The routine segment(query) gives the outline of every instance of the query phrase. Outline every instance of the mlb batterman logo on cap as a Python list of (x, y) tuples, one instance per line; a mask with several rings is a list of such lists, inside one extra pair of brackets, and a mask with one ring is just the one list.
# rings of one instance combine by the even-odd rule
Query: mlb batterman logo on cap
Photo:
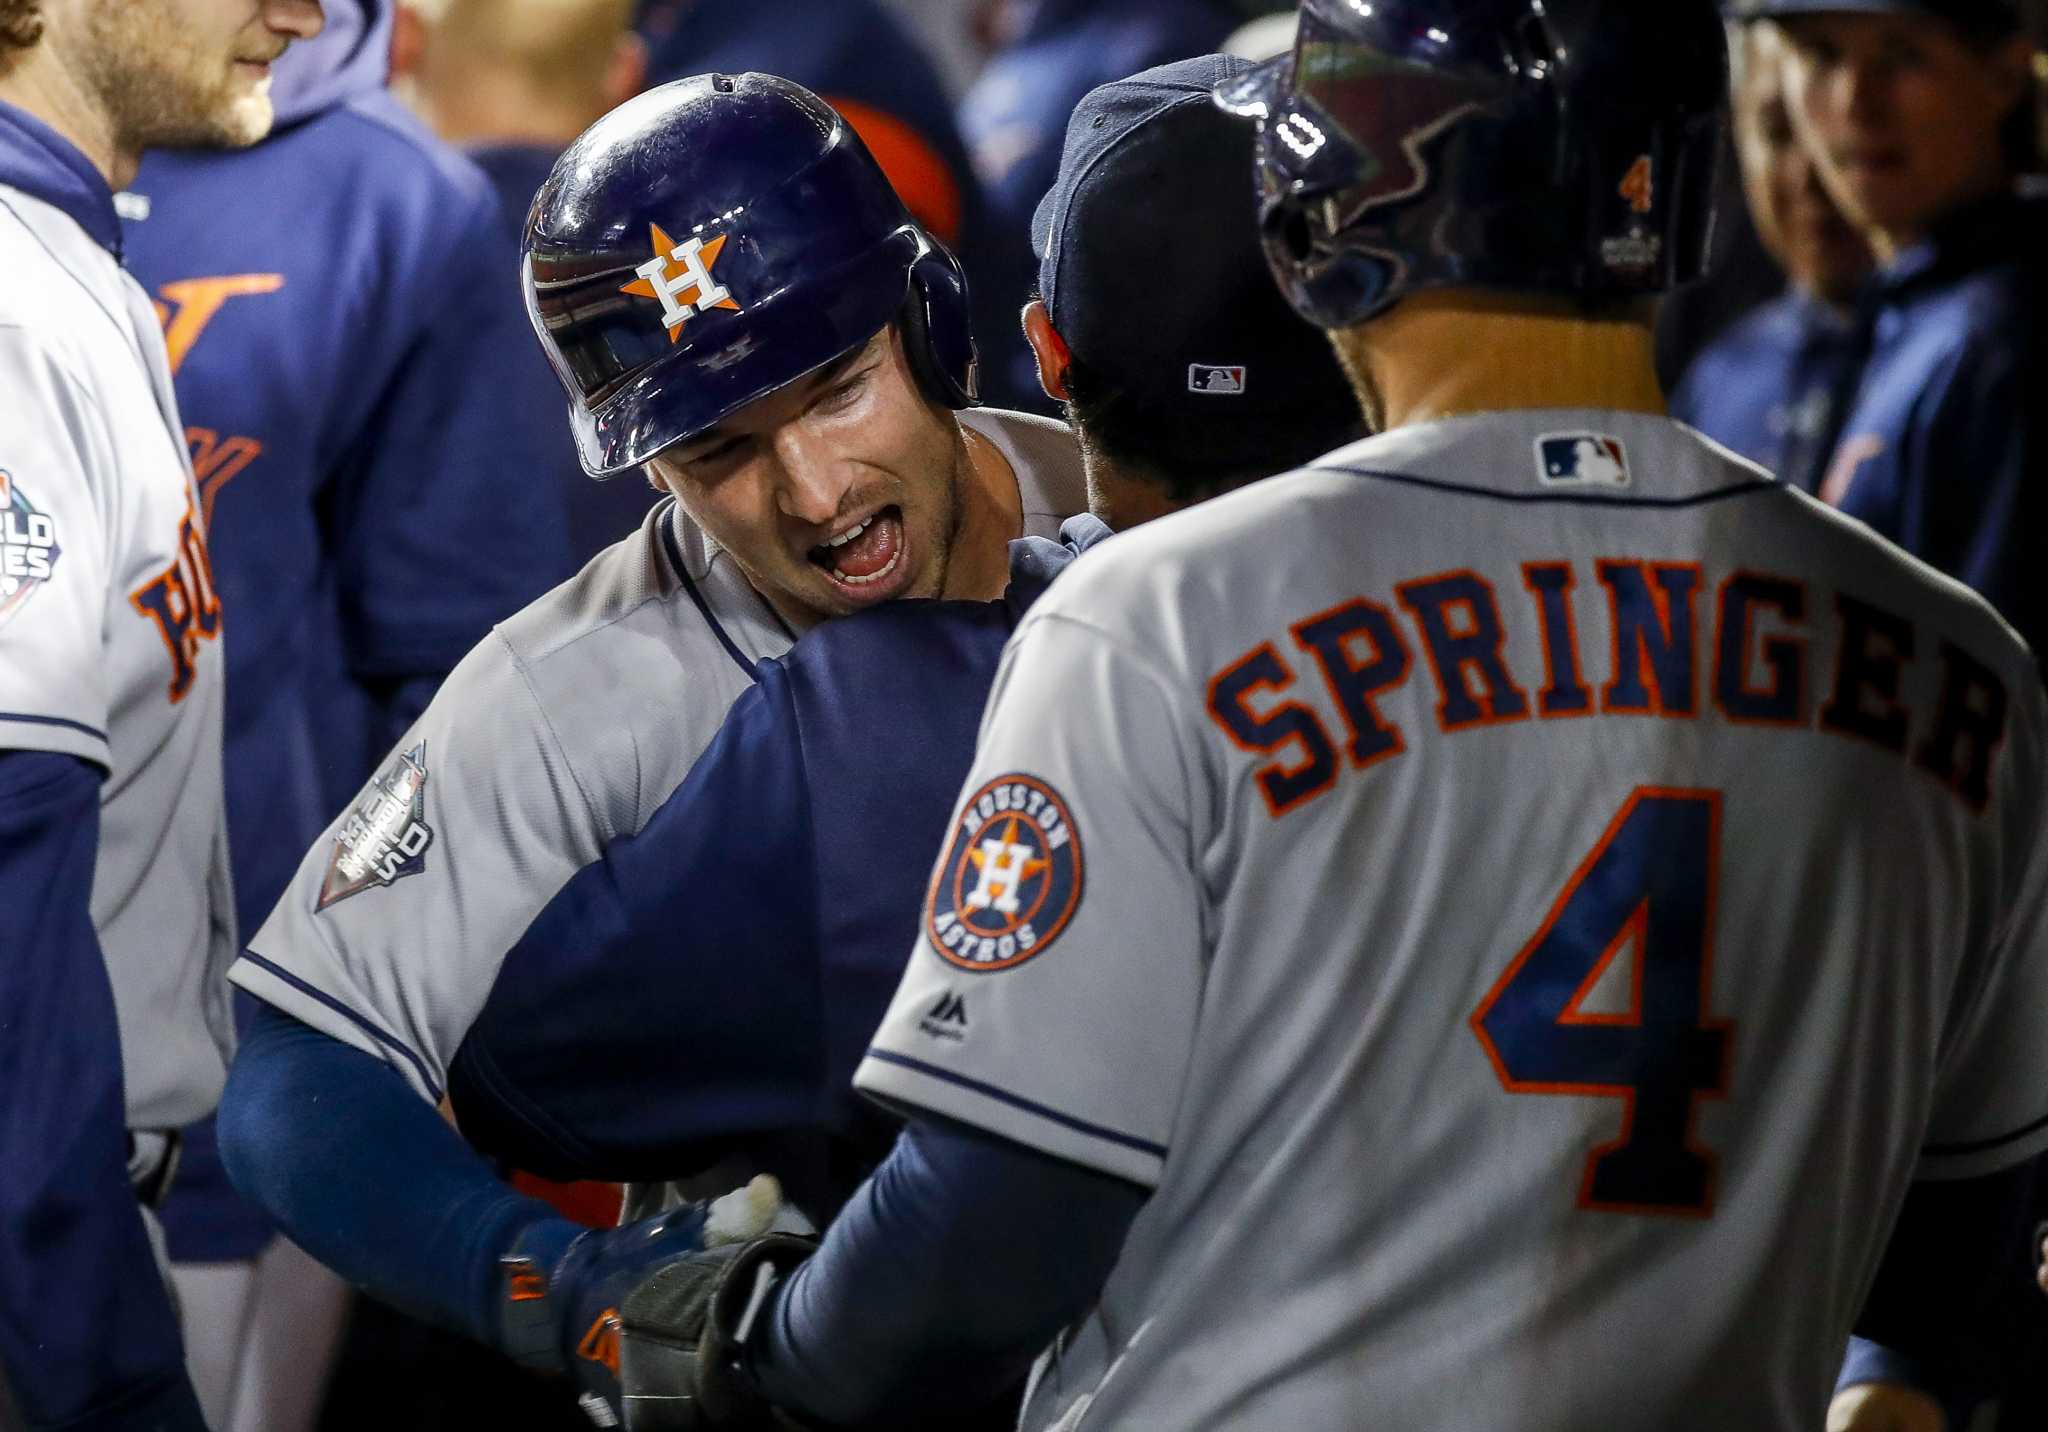
[(928, 897), (926, 932), (938, 956), (960, 969), (980, 973), (1009, 969), (1044, 952), (1066, 927), (1079, 904), (1083, 888), (1081, 845), (1066, 802), (1048, 782), (1017, 772), (989, 781), (971, 796), (960, 811)]

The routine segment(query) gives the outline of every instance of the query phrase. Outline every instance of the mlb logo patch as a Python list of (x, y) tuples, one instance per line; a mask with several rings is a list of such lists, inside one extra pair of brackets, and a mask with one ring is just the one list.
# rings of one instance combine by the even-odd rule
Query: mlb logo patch
[(1582, 486), (1616, 488), (1628, 488), (1632, 481), (1624, 446), (1620, 440), (1609, 435), (1586, 432), (1546, 434), (1537, 439), (1536, 452), (1539, 483), (1546, 486)]
[(1188, 391), (1199, 394), (1232, 396), (1243, 395), (1246, 389), (1247, 369), (1243, 366), (1190, 364), (1188, 375)]

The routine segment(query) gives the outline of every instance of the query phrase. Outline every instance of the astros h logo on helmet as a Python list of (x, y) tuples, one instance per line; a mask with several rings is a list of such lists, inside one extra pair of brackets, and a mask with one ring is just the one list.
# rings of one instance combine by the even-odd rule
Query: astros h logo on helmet
[(1009, 773), (982, 786), (962, 807), (928, 898), (927, 932), (937, 955), (961, 969), (979, 973), (1011, 968), (1043, 952), (1070, 921), (1082, 894), (1082, 860), (1079, 840), (1066, 801), (1048, 784), (1032, 776)]
[(621, 287), (620, 292), (657, 301), (661, 306), (670, 342), (675, 344), (688, 321), (698, 313), (716, 309), (742, 311), (742, 307), (711, 273), (730, 236), (722, 234), (709, 239), (695, 236), (677, 245), (659, 225), (650, 224), (655, 256), (637, 267), (638, 279)]

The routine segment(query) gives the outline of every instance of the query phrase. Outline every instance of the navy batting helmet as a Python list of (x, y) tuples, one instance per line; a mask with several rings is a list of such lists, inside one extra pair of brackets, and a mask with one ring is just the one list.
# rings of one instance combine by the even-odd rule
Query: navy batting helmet
[(966, 280), (955, 257), (917, 226), (857, 136), (832, 109), (805, 89), (774, 76), (748, 74), (695, 76), (649, 90), (600, 119), (563, 154), (533, 201), (524, 236), (522, 274), (529, 316), (570, 399), (570, 419), (584, 469), (599, 479), (623, 472), (863, 344), (893, 319), (903, 319), (906, 351), (927, 392), (950, 407), (967, 406), (976, 398), (976, 357), (967, 314)]
[(1726, 39), (1712, 0), (1304, 0), (1295, 49), (1219, 90), (1219, 104), (1260, 121), (1259, 169), (1262, 223), (1270, 264), (1297, 311), (1324, 328), (1344, 327), (1380, 313), (1409, 293), (1428, 287), (1482, 287), (1600, 300), (1655, 293), (1700, 275), (1708, 250), (1727, 76)]

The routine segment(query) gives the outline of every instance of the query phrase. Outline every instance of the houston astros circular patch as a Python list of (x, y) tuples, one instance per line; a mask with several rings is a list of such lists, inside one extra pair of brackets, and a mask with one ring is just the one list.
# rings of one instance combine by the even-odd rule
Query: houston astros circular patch
[(968, 972), (990, 972), (1013, 967), (1044, 951), (1069, 923), (1083, 893), (1081, 845), (1065, 800), (1047, 783), (1029, 775), (1009, 773), (979, 788), (959, 813), (928, 898), (927, 933), (939, 957)]

